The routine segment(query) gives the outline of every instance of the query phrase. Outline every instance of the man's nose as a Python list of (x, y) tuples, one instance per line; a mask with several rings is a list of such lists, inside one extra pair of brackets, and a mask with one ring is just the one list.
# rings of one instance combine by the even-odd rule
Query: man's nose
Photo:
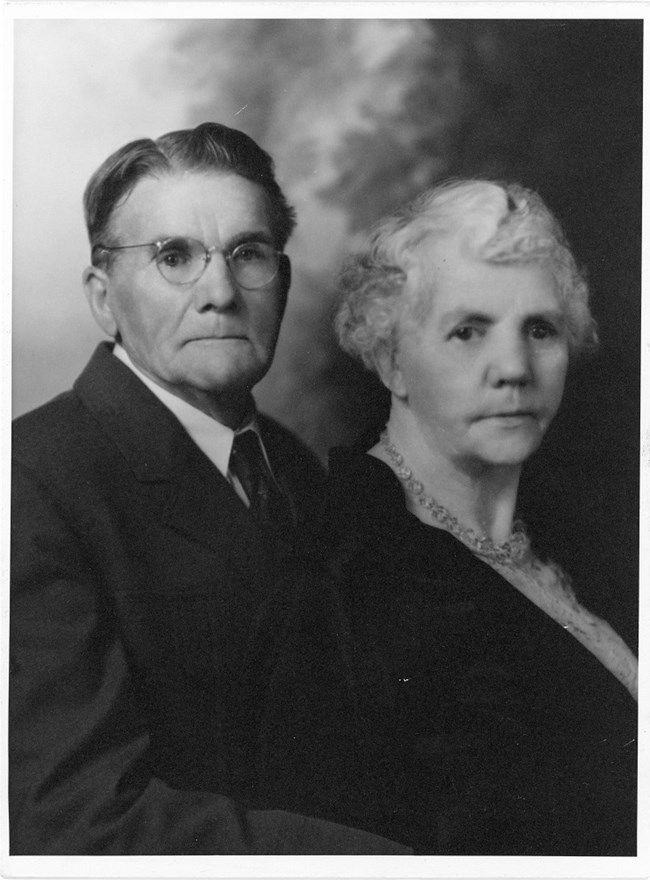
[(202, 275), (195, 284), (195, 300), (197, 308), (201, 311), (207, 309), (223, 310), (231, 308), (236, 299), (238, 290), (225, 258), (217, 249), (206, 255), (206, 265)]
[(491, 382), (494, 386), (513, 385), (527, 385), (531, 380), (531, 359), (527, 340), (520, 335), (514, 336), (497, 340), (491, 353), (489, 372)]

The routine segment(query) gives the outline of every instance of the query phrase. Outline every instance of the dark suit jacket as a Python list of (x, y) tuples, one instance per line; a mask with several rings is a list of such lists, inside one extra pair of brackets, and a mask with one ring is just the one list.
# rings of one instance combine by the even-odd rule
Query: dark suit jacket
[[(240, 685), (240, 669), (255, 620), (272, 600), (279, 553), (225, 480), (156, 397), (102, 343), (72, 390), (15, 421), (13, 482), (10, 728), (11, 854), (389, 853), (406, 851), (374, 836), (288, 813), (247, 810), (249, 762), (246, 693)], [(315, 458), (285, 430), (262, 416), (261, 427), (274, 472), (294, 500), (302, 533), (321, 496), (323, 476)]]

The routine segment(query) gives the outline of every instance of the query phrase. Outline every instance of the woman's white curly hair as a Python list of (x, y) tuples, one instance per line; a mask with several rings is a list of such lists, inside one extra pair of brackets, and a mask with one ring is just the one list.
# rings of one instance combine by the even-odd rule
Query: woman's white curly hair
[(598, 342), (596, 325), (589, 309), (589, 288), (584, 274), (577, 265), (559, 223), (536, 192), (516, 184), (479, 180), (450, 180), (428, 190), (377, 224), (363, 250), (350, 258), (339, 277), (339, 305), (335, 320), (336, 333), (343, 350), (359, 358), (370, 369), (376, 372), (379, 355), (394, 354), (402, 318), (426, 315), (436, 283), (419, 286), (410, 296), (406, 283), (409, 271), (419, 262), (415, 250), (426, 238), (435, 242), (463, 235), (475, 257), (490, 263), (509, 264), (537, 263), (547, 267), (554, 276), (565, 312), (571, 357), (596, 347)]

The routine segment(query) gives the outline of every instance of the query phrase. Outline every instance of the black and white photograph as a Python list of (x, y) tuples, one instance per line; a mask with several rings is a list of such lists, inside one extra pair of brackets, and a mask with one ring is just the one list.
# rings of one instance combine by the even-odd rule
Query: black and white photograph
[(2, 465), (3, 774), (2, 877), (650, 877), (648, 699), (642, 636), (647, 615), (647, 490), (650, 432), (643, 403), (644, 61), (645, 3), (155, 3), (3, 2)]

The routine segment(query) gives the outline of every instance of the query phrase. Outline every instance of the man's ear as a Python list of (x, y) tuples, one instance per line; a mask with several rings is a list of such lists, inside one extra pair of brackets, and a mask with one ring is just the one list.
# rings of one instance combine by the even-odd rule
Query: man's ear
[(112, 311), (108, 295), (108, 287), (109, 281), (107, 273), (103, 269), (91, 265), (84, 270), (82, 277), (85, 294), (91, 311), (96, 322), (105, 333), (112, 338), (116, 338), (118, 331), (117, 324)]
[(292, 270), (290, 258), (285, 254), (281, 254), (278, 272), (279, 294), (280, 309), (278, 314), (281, 322), (284, 315), (287, 303), (289, 289), (291, 284)]
[(392, 394), (401, 399), (406, 399), (407, 395), (407, 391), (400, 366), (399, 352), (394, 349), (382, 348), (377, 355), (375, 361), (377, 372), (381, 381), (388, 389)]
[(283, 253), (280, 256), (279, 275), (282, 287), (282, 291), (285, 298), (288, 294), (291, 283), (292, 275), (292, 268), (290, 259), (288, 255)]

